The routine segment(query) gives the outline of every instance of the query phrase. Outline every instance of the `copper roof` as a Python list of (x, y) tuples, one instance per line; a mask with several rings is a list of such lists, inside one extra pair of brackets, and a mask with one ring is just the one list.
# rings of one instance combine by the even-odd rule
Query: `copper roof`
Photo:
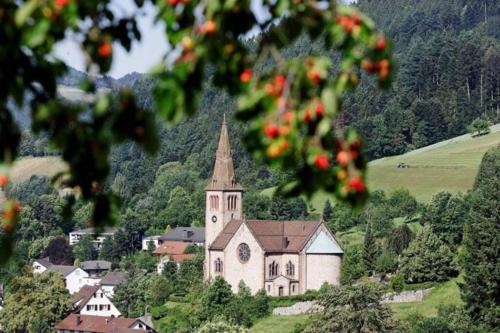
[(210, 250), (223, 250), (227, 245), (242, 223), (245, 223), (264, 251), (271, 253), (291, 253), (300, 252), (317, 229), (321, 225), (322, 221), (283, 221), (261, 220), (231, 220), (211, 245)]
[(217, 150), (213, 176), (210, 182), (206, 188), (206, 190), (243, 190), (241, 186), (236, 182), (232, 157), (225, 118), (225, 114), (221, 130), (219, 142)]
[[(71, 314), (54, 326), (56, 330), (66, 330), (82, 332), (99, 333), (144, 333), (144, 330), (133, 329), (129, 328), (137, 321), (136, 319), (108, 317)], [(78, 315), (80, 319), (78, 322)]]
[(186, 249), (190, 244), (191, 243), (176, 241), (166, 241), (153, 251), (154, 254), (184, 254), (184, 253)]

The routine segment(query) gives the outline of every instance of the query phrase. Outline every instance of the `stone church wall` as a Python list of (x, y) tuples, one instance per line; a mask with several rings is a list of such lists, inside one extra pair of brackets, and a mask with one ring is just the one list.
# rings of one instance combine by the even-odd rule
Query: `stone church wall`
[[(232, 287), (233, 292), (238, 292), (238, 284), (242, 279), (251, 290), (252, 294), (254, 294), (264, 287), (264, 254), (256, 240), (246, 226), (247, 225), (242, 224), (227, 246), (224, 252), (224, 278)], [(251, 253), (249, 261), (245, 263), (241, 262), (238, 255), (238, 246), (242, 243), (246, 243), (250, 247)]]
[(335, 285), (339, 284), (341, 264), (341, 257), (337, 255), (308, 254), (307, 254), (306, 257), (306, 290), (318, 290), (324, 282)]

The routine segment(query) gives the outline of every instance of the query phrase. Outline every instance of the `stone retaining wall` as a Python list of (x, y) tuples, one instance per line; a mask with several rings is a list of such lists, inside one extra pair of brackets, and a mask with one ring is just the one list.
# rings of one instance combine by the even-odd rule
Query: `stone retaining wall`
[(427, 289), (412, 291), (404, 291), (400, 293), (389, 293), (384, 295), (382, 299), (381, 303), (398, 303), (415, 302), (422, 301), (425, 296), (431, 292), (432, 288)]

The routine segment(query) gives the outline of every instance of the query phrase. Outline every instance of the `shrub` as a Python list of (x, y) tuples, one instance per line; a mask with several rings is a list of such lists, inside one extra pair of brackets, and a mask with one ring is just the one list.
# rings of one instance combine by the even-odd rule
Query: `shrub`
[(393, 291), (394, 290), (396, 292), (400, 292), (404, 290), (405, 285), (404, 278), (402, 275), (398, 274), (390, 278), (390, 285)]

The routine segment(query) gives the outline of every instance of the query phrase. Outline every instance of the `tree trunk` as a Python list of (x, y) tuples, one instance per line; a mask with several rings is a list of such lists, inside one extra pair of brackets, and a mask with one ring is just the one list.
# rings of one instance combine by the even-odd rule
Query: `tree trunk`
[(467, 75), (466, 80), (467, 93), (468, 99), (469, 104), (470, 102), (470, 97), (471, 99), (470, 93), (470, 89), (468, 77)]

